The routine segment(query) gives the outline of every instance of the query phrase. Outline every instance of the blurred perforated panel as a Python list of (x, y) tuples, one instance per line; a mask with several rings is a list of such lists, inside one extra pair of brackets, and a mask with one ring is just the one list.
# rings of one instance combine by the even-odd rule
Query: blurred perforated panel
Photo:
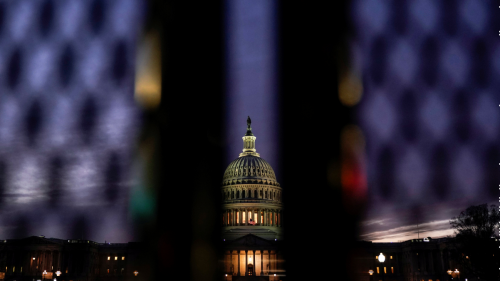
[[(500, 73), (500, 43), (498, 39), (499, 15), (498, 6), (492, 1), (460, 0), (456, 1), (409, 0), (354, 0), (351, 7), (354, 33), (352, 48), (355, 65), (362, 75), (364, 93), (358, 108), (357, 116), (367, 141), (367, 166), (370, 200), (367, 221), (388, 218), (387, 224), (367, 227), (365, 234), (411, 224), (442, 220), (442, 224), (436, 229), (449, 227), (444, 220), (456, 215), (466, 206), (482, 203), (495, 203), (500, 181), (498, 166), (500, 159), (500, 113), (499, 104), (500, 82), (497, 78)], [(387, 232), (365, 236), (368, 240), (388, 234)], [(413, 236), (413, 230), (405, 230), (408, 237)]]
[(132, 163), (139, 116), (133, 97), (135, 48), (143, 7), (140, 1), (132, 0), (87, 1), (77, 0), (43, 1), (0, 1), (0, 237), (11, 238), (32, 235), (44, 235), (48, 237), (93, 239), (99, 241), (127, 242), (133, 239), (127, 212), (128, 191), (132, 183)]

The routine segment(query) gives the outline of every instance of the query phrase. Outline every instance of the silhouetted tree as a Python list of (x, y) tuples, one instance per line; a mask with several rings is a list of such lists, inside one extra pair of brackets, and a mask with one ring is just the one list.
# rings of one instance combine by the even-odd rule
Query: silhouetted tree
[(452, 243), (452, 247), (456, 250), (452, 257), (457, 263), (459, 267), (461, 279), (488, 281), (498, 281), (500, 276), (499, 273), (500, 255), (498, 237), (496, 234), (500, 220), (500, 213), (496, 206), (492, 205), (488, 208), (487, 203), (482, 205), (472, 206), (461, 212), (459, 216), (452, 218), (450, 221), (451, 227), (455, 229), (456, 236)]

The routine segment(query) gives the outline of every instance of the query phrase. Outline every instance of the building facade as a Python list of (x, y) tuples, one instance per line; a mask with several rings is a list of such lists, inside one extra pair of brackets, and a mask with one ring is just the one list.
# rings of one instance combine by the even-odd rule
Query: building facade
[(358, 243), (357, 247), (353, 253), (352, 266), (349, 270), (353, 275), (353, 280), (366, 281), (377, 281), (381, 280), (388, 281), (437, 281), (460, 280), (460, 269), (451, 257), (455, 254), (450, 246), (451, 238), (433, 239), (429, 238), (416, 239), (395, 243), (375, 243), (363, 241)]
[(223, 178), (221, 193), (223, 201), (222, 232), (224, 243), (224, 259), (223, 264), (224, 280), (243, 280), (251, 277), (263, 280), (281, 280), (285, 277), (282, 254), (279, 250), (283, 234), (283, 224), (282, 189), (271, 166), (256, 152), (255, 143), (256, 138), (252, 133), (250, 117), (247, 121), (247, 131), (243, 138), (243, 151), (236, 160), (230, 163), (225, 172)]
[(34, 236), (26, 238), (0, 241), (0, 280), (32, 281), (37, 280), (74, 281), (135, 280), (148, 280), (149, 268), (145, 261), (144, 253), (141, 249), (140, 243), (98, 243), (88, 240), (67, 240), (52, 238), (46, 238), (42, 236)]

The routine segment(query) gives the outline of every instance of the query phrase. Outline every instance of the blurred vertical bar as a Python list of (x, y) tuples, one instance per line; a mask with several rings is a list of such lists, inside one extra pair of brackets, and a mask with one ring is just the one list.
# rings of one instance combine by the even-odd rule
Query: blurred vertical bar
[[(162, 96), (162, 56), (164, 45), (162, 41), (163, 31), (163, 20), (165, 13), (165, 5), (155, 0), (149, 0), (147, 4), (147, 14), (145, 18), (144, 27), (139, 39), (136, 57), (135, 90), (135, 99), (142, 109), (142, 128), (138, 143), (138, 161), (139, 167), (137, 184), (131, 189), (129, 210), (134, 221), (136, 235), (143, 244), (145, 253), (142, 258), (140, 267), (146, 270), (139, 270), (139, 277), (143, 280), (157, 280), (160, 264), (158, 251), (160, 243), (159, 238), (160, 222), (158, 212), (158, 207), (161, 203), (160, 191), (161, 187), (161, 135), (160, 104)], [(164, 253), (163, 258), (169, 255)], [(143, 274), (147, 272), (151, 275)]]
[(159, 146), (157, 176), (158, 195), (157, 200), (157, 232), (145, 235), (152, 238), (151, 246), (154, 246), (156, 266), (155, 275), (151, 280), (157, 280), (181, 278), (185, 280), (214, 280), (221, 274), (219, 265), (220, 221), (220, 185), (223, 168), (223, 120), (222, 11), (222, 1), (199, 1), (195, 2), (175, 0), (153, 1), (161, 22), (162, 37), (161, 60), (161, 102), (156, 116), (159, 138)]
[(350, 202), (342, 188), (341, 177), (342, 156), (340, 139), (342, 130), (352, 119), (352, 109), (342, 105), (339, 99), (338, 90), (340, 70), (345, 63), (347, 27), (347, 1), (302, 2), (282, 1), (280, 5), (280, 53), (281, 145), (281, 162), (283, 174), (282, 182), (285, 210), (284, 222), (285, 228), (285, 262), (287, 275), (294, 280), (310, 280), (321, 277), (327, 272), (334, 275), (336, 280), (350, 280), (347, 268), (347, 260), (356, 237), (356, 228), (359, 210), (348, 208)]

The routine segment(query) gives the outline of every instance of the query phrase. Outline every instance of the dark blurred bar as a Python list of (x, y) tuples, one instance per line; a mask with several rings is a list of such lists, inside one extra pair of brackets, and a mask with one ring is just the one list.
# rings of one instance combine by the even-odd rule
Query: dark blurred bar
[(157, 1), (154, 9), (160, 9), (161, 28), (163, 32), (162, 41), (162, 101), (157, 115), (160, 134), (159, 151), (158, 192), (158, 213), (157, 222), (158, 232), (150, 234), (156, 242), (151, 244), (152, 249), (157, 251), (157, 266), (155, 272), (155, 280), (181, 278), (189, 280), (216, 280), (220, 276), (218, 263), (219, 257), (220, 229), (220, 185), (223, 168), (222, 132), (223, 116), (222, 26), (223, 12), (221, 1), (173, 1)]
[(351, 122), (352, 110), (341, 105), (338, 98), (338, 70), (340, 65), (345, 64), (346, 40), (348, 23), (347, 18), (347, 1), (309, 2), (281, 1), (279, 15), (280, 23), (280, 71), (281, 127), (280, 134), (281, 162), (283, 174), (282, 181), (285, 211), (284, 221), (285, 229), (285, 260), (287, 275), (292, 280), (312, 280), (332, 274), (336, 280), (349, 280), (346, 269), (350, 247), (356, 238), (356, 225), (361, 208), (355, 208), (349, 212), (344, 204), (348, 198), (343, 197), (340, 179), (341, 156), (340, 147), (340, 133), (343, 127)]

